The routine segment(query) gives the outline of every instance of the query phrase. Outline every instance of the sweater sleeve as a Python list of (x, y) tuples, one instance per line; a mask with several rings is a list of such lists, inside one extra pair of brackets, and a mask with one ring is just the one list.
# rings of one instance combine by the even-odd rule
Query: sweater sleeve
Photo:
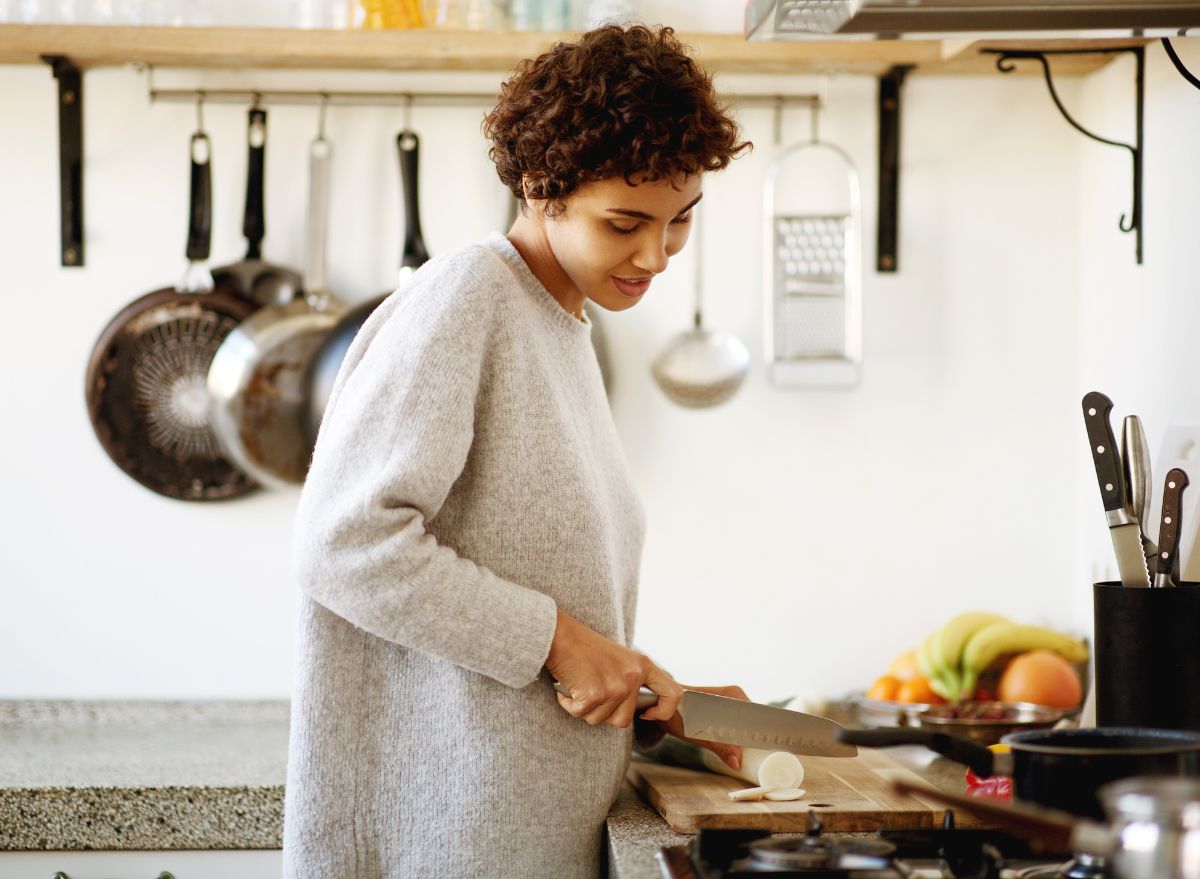
[(435, 517), (464, 467), (473, 438), (474, 411), (501, 291), (488, 289), (484, 278), (443, 278), (436, 285), (412, 280), (409, 289), (381, 305), (350, 348), (328, 408), (300, 502), (293, 539), (293, 562), (301, 588), (326, 608), (373, 635), (435, 655), (516, 688), (535, 680), (548, 654), (556, 623), (556, 604), (550, 596), (502, 578), (437, 541), (425, 525)]

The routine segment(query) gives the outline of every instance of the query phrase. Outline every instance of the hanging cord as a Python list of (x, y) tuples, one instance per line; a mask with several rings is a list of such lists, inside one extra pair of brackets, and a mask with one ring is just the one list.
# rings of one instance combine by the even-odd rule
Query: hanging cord
[(1183, 78), (1196, 88), (1200, 89), (1200, 78), (1190, 72), (1185, 66), (1174, 49), (1173, 45), (1168, 38), (1162, 38), (1161, 42), (1168, 56)]

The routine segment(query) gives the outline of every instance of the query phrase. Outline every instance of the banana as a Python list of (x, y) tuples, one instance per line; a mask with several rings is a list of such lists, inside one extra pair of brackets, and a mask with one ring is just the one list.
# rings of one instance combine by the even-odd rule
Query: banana
[(962, 676), (957, 693), (966, 698), (973, 692), (979, 675), (985, 669), (998, 657), (1007, 653), (1021, 653), (1040, 648), (1052, 650), (1072, 662), (1082, 662), (1088, 659), (1087, 647), (1076, 639), (1062, 633), (1042, 627), (1017, 624), (1005, 621), (992, 623), (976, 631), (967, 642), (962, 652)]
[(933, 648), (938, 632), (934, 632), (923, 641), (917, 653), (917, 663), (919, 671), (929, 682), (931, 689), (944, 699), (951, 700), (958, 689), (958, 676), (955, 670), (942, 668), (936, 664), (933, 658)]
[(1010, 622), (1004, 617), (994, 613), (979, 611), (973, 611), (960, 614), (949, 621), (935, 634), (930, 647), (931, 661), (934, 668), (957, 673), (962, 663), (962, 656), (966, 644), (975, 633), (986, 626), (1002, 622)]

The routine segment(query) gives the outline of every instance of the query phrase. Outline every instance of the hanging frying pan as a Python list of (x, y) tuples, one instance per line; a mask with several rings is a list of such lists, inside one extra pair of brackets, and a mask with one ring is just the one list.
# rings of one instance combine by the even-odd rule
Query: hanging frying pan
[(243, 231), (247, 244), (246, 256), (241, 261), (215, 269), (213, 273), (215, 284), (232, 289), (261, 305), (283, 304), (295, 300), (301, 293), (302, 283), (299, 273), (289, 268), (270, 264), (262, 260), (261, 247), (265, 232), (265, 204), (264, 199), (265, 155), (267, 112), (255, 106), (250, 109), (247, 133), (248, 147), (247, 187), (243, 220)]
[(223, 450), (244, 469), (266, 485), (283, 486), (303, 483), (312, 452), (302, 422), (307, 412), (304, 378), (310, 358), (344, 311), (340, 303), (327, 289), (326, 254), (329, 193), (329, 171), (332, 147), (321, 131), (311, 145), (308, 229), (308, 256), (303, 299), (262, 308), (231, 332), (215, 353), (207, 377), (210, 418)]
[(103, 330), (91, 353), (86, 376), (86, 398), (90, 420), (100, 443), (114, 463), (142, 485), (167, 497), (190, 500), (213, 500), (239, 496), (253, 489), (257, 484), (224, 454), (208, 420), (206, 378), (210, 361), (222, 341), (257, 306), (225, 289), (215, 288), (208, 266), (211, 232), (211, 177), (209, 140), (200, 127), (190, 140), (190, 203), (187, 248), (188, 269), (178, 285), (148, 293), (122, 309)]
[[(311, 448), (315, 445), (316, 437), (340, 367), (354, 337), (376, 307), (394, 291), (389, 290), (350, 309), (330, 332), (312, 358), (306, 378), (307, 396), (307, 412), (304, 424)], [(405, 234), (396, 290), (402, 287), (414, 271), (430, 258), (421, 234), (417, 188), (418, 182), (419, 138), (414, 131), (405, 128), (397, 137), (405, 220)]]

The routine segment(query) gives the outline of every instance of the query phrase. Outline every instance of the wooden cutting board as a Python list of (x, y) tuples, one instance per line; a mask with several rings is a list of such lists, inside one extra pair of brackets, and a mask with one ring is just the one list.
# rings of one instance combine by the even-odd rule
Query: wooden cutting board
[[(855, 758), (803, 757), (805, 798), (791, 802), (738, 802), (728, 799), (727, 792), (751, 786), (743, 780), (692, 769), (664, 765), (636, 758), (632, 761), (626, 778), (678, 833), (692, 833), (699, 828), (731, 828), (758, 829), (776, 832), (804, 832), (810, 811), (818, 812), (824, 830), (846, 832), (941, 827), (945, 809), (933, 802), (892, 791), (888, 780), (899, 776), (922, 783), (920, 776), (878, 751), (863, 748)], [(983, 826), (977, 819), (963, 812), (954, 813), (957, 827)]]

